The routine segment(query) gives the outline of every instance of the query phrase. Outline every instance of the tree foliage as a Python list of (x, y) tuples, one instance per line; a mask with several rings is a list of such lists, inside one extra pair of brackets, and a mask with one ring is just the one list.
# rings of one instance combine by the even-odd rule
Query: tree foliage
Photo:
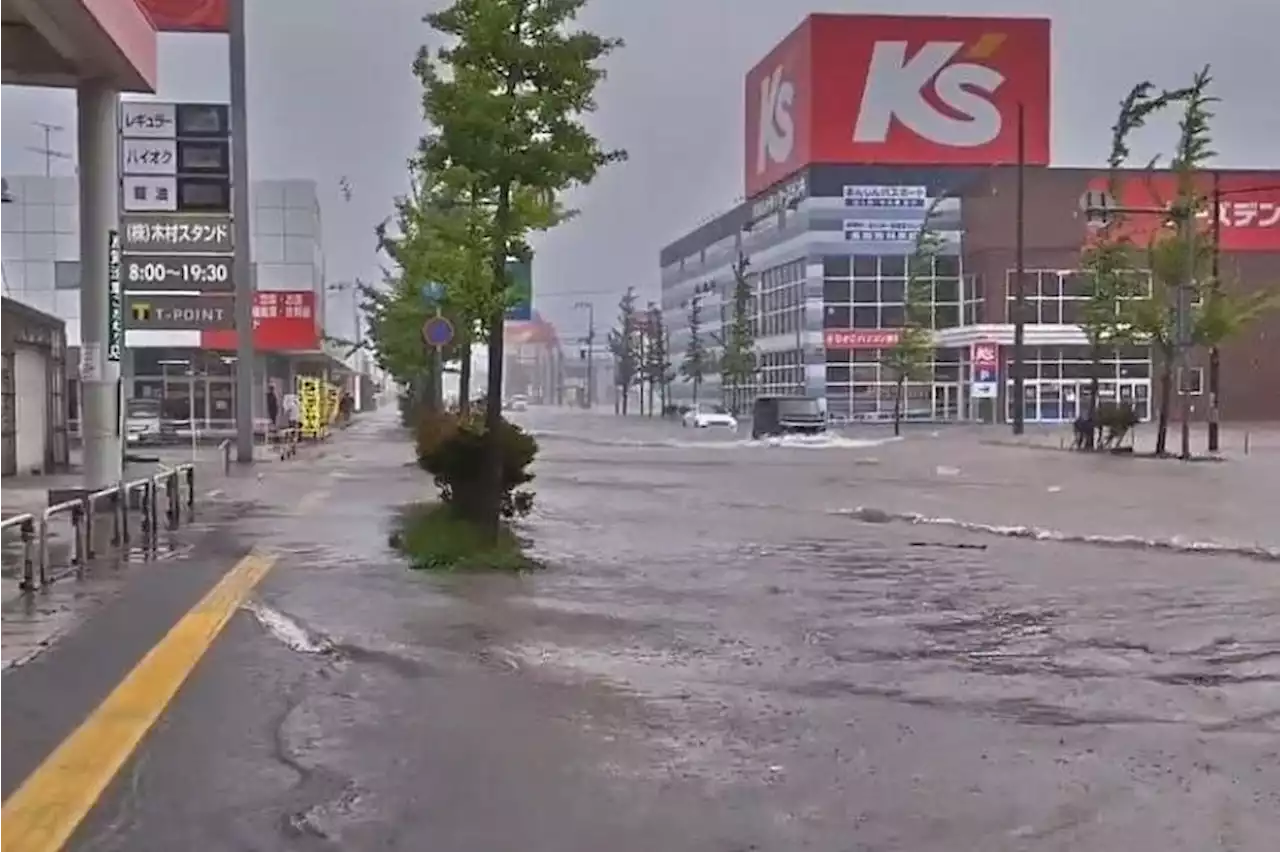
[[(1177, 394), (1174, 371), (1181, 351), (1220, 344), (1278, 303), (1275, 291), (1233, 292), (1213, 273), (1216, 248), (1210, 223), (1218, 211), (1210, 211), (1201, 180), (1214, 153), (1211, 138), (1212, 106), (1218, 100), (1210, 94), (1212, 79), (1208, 66), (1197, 73), (1188, 87), (1156, 93), (1151, 83), (1141, 83), (1123, 100), (1113, 135), (1109, 167), (1111, 196), (1120, 199), (1120, 170), (1130, 154), (1127, 138), (1153, 114), (1174, 106), (1180, 107), (1179, 134), (1171, 162), (1175, 186), (1173, 198), (1162, 198), (1152, 189), (1151, 211), (1119, 212), (1107, 217), (1102, 228), (1086, 249), (1082, 263), (1093, 289), (1082, 327), (1096, 349), (1131, 341), (1152, 345), (1160, 363), (1156, 453), (1165, 454), (1172, 401)], [(1125, 235), (1127, 218), (1136, 214), (1161, 218), (1145, 247), (1133, 246)], [(1189, 423), (1183, 421), (1182, 456), (1190, 456)], [(1179, 329), (1180, 300), (1186, 316), (1185, 327)], [(1139, 274), (1142, 259), (1150, 277)]]
[(653, 412), (653, 395), (656, 390), (659, 394), (662, 407), (666, 408), (669, 384), (674, 378), (669, 350), (669, 336), (661, 309), (657, 304), (650, 302), (647, 308), (643, 331), (644, 337), (642, 373), (644, 381), (648, 387), (650, 416)]
[(693, 403), (697, 405), (702, 382), (711, 365), (710, 355), (703, 336), (702, 321), (702, 295), (696, 295), (689, 301), (686, 318), (689, 337), (679, 369), (679, 375), (692, 384), (693, 396)]
[(619, 315), (616, 326), (609, 331), (607, 338), (608, 349), (613, 358), (615, 374), (615, 386), (620, 396), (620, 410), (623, 415), (628, 413), (630, 390), (636, 383), (641, 368), (640, 359), (639, 331), (636, 314), (636, 306), (637, 296), (633, 287), (629, 287), (619, 301)]
[(900, 435), (904, 404), (905, 383), (931, 380), (934, 349), (932, 311), (935, 261), (943, 246), (943, 240), (931, 222), (944, 195), (939, 195), (926, 211), (907, 264), (907, 280), (904, 293), (904, 322), (895, 344), (885, 352), (881, 364), (894, 375), (895, 387), (893, 418), (894, 435)]
[(730, 310), (727, 327), (723, 328), (717, 340), (721, 348), (719, 367), (723, 388), (729, 397), (727, 401), (732, 411), (740, 411), (743, 404), (742, 395), (753, 383), (758, 371), (753, 322), (754, 307), (753, 288), (748, 276), (749, 260), (745, 255), (740, 255), (732, 268), (734, 282), (731, 295)]

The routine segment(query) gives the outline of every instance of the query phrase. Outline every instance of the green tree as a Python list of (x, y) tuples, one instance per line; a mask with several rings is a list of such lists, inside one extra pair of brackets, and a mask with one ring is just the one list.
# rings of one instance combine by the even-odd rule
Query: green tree
[(617, 326), (608, 333), (607, 346), (614, 359), (615, 375), (615, 386), (620, 396), (620, 413), (625, 416), (628, 412), (630, 390), (637, 380), (641, 367), (639, 352), (639, 339), (635, 308), (637, 297), (633, 287), (629, 287), (619, 301), (619, 315)]
[(904, 411), (904, 392), (907, 381), (931, 381), (934, 349), (932, 311), (935, 258), (940, 254), (943, 243), (931, 221), (942, 198), (941, 194), (926, 211), (907, 264), (907, 280), (904, 293), (904, 322), (894, 345), (885, 352), (881, 365), (893, 374), (895, 385), (893, 427), (895, 436), (901, 435), (901, 423)]
[[(1128, 213), (1113, 211), (1092, 211), (1090, 217), (1101, 222), (1083, 251), (1081, 267), (1085, 278), (1086, 294), (1079, 325), (1088, 342), (1091, 362), (1090, 386), (1087, 418), (1090, 424), (1097, 423), (1101, 378), (1104, 368), (1104, 356), (1115, 347), (1135, 341), (1135, 329), (1125, 310), (1126, 303), (1145, 294), (1145, 276), (1139, 266), (1135, 249), (1126, 229)], [(1134, 87), (1121, 102), (1119, 114), (1112, 128), (1111, 148), (1108, 159), (1107, 193), (1111, 199), (1120, 199), (1122, 171), (1130, 155), (1129, 140), (1132, 134), (1144, 126), (1148, 117), (1168, 106), (1175, 94), (1167, 92), (1156, 94), (1151, 82), (1142, 82)], [(1091, 449), (1095, 432), (1091, 428), (1086, 446)]]
[(654, 410), (654, 394), (657, 390), (663, 410), (667, 407), (668, 386), (673, 374), (669, 351), (669, 336), (664, 321), (661, 309), (657, 304), (650, 302), (647, 308), (644, 329), (645, 338), (643, 372), (645, 382), (648, 388), (649, 406), (649, 413), (651, 417)]
[(569, 189), (590, 183), (602, 166), (625, 158), (625, 152), (604, 150), (583, 124), (583, 117), (595, 109), (595, 90), (605, 74), (598, 63), (622, 42), (573, 27), (587, 0), (456, 0), (444, 10), (425, 17), (430, 26), (445, 37), (448, 45), (432, 53), (423, 47), (414, 68), (423, 85), (423, 113), (433, 131), (423, 140), (419, 157), (423, 170), (456, 188), (468, 187), (483, 212), (491, 286), (470, 295), (487, 335), (489, 354), (485, 469), (491, 489), (482, 520), (495, 540), (500, 523), (501, 467), (500, 424), (504, 354), (502, 327), (509, 295), (508, 259), (529, 260), (528, 234), (564, 221), (557, 199)]
[[(1151, 277), (1151, 291), (1123, 303), (1125, 321), (1131, 323), (1137, 336), (1150, 342), (1160, 359), (1158, 419), (1156, 453), (1163, 456), (1167, 451), (1167, 435), (1173, 397), (1182, 396), (1180, 456), (1185, 459), (1191, 456), (1189, 402), (1182, 387), (1175, 387), (1176, 370), (1183, 355), (1205, 346), (1216, 346), (1277, 305), (1277, 293), (1262, 290), (1240, 294), (1222, 286), (1213, 273), (1214, 242), (1211, 229), (1202, 223), (1209, 204), (1201, 190), (1200, 179), (1213, 156), (1211, 136), (1212, 105), (1218, 100), (1209, 94), (1212, 78), (1208, 66), (1195, 76), (1190, 87), (1163, 94), (1167, 102), (1180, 104), (1179, 136), (1171, 166), (1175, 177), (1175, 196), (1167, 201), (1160, 198), (1158, 207), (1166, 210), (1162, 227), (1155, 231), (1146, 250)], [(1186, 325), (1179, 329), (1178, 314), (1185, 313)]]
[(703, 337), (702, 324), (702, 295), (696, 295), (690, 300), (687, 310), (687, 323), (689, 337), (682, 362), (679, 368), (679, 374), (687, 381), (692, 383), (693, 399), (694, 407), (698, 404), (700, 388), (705, 375), (710, 367), (710, 354), (707, 350)]
[(717, 338), (721, 351), (719, 366), (723, 388), (727, 391), (729, 408), (736, 414), (742, 409), (744, 393), (752, 386), (758, 370), (753, 322), (754, 306), (753, 289), (747, 273), (751, 263), (745, 255), (740, 255), (732, 268), (734, 280), (728, 325)]

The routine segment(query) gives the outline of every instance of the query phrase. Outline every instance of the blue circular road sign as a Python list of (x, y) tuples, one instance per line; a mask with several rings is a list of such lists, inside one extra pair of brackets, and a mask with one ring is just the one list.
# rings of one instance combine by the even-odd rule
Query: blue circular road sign
[(422, 336), (425, 343), (437, 347), (444, 347), (452, 341), (454, 336), (454, 329), (450, 321), (442, 316), (436, 316), (428, 319), (423, 325)]

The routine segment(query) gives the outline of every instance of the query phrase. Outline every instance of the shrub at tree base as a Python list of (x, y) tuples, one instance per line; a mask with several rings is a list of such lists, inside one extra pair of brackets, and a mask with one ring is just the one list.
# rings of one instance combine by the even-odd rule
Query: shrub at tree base
[(448, 503), (434, 503), (414, 506), (403, 514), (391, 543), (407, 557), (415, 569), (449, 571), (492, 570), (516, 572), (538, 568), (538, 564), (523, 554), (521, 542), (511, 530), (503, 526), (496, 541), (489, 540), (483, 529), (472, 521), (459, 515), (456, 509)]
[[(460, 517), (481, 521), (485, 518), (485, 507), (491, 504), (491, 485), (484, 477), (485, 439), (486, 433), (481, 412), (465, 418), (451, 412), (424, 416), (419, 422), (416, 438), (418, 464), (433, 476), (442, 500)], [(533, 492), (519, 489), (535, 477), (528, 470), (538, 450), (536, 441), (519, 427), (504, 419), (500, 423), (499, 440), (502, 464), (500, 501), (502, 517), (509, 519), (527, 514), (533, 506)]]

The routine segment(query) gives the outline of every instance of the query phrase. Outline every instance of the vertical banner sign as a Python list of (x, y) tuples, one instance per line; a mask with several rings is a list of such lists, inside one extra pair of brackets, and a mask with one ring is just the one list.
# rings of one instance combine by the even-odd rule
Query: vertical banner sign
[(973, 344), (971, 350), (972, 372), (972, 397), (978, 399), (993, 399), (998, 397), (999, 345), (992, 342), (979, 342)]
[(122, 257), (120, 232), (112, 229), (109, 234), (108, 281), (108, 330), (106, 350), (106, 359), (111, 362), (121, 362), (124, 335), (123, 318), (122, 283), (121, 277)]

